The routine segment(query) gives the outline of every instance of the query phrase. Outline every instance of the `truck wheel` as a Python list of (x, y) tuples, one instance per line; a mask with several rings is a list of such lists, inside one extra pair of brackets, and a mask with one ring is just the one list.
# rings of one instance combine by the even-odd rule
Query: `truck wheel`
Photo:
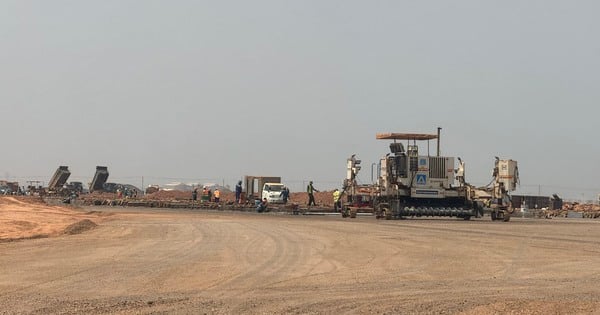
[(497, 219), (496, 216), (496, 212), (493, 210), (492, 209), (491, 216), (491, 220), (494, 221)]

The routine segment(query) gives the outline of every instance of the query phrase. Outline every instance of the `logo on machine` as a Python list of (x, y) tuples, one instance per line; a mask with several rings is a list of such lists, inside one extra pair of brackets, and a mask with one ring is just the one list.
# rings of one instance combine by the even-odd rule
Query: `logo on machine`
[(427, 175), (423, 174), (417, 174), (416, 177), (416, 184), (419, 185), (426, 185), (427, 181)]

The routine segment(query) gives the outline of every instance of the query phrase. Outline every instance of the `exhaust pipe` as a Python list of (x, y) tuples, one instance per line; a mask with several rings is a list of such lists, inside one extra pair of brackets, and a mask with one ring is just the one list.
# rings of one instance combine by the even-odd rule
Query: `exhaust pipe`
[(440, 137), (441, 129), (443, 128), (439, 127), (437, 129), (437, 155), (439, 158), (440, 154)]

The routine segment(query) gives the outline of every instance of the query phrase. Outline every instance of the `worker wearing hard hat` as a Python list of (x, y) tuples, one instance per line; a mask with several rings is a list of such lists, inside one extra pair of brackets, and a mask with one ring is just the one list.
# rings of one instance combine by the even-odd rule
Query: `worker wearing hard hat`
[(465, 183), (465, 165), (464, 161), (462, 161), (460, 157), (458, 157), (459, 165), (458, 169), (454, 171), (456, 172), (456, 178), (458, 181), (460, 186), (463, 186)]
[(339, 209), (341, 209), (341, 205), (340, 198), (341, 194), (339, 190), (337, 189), (335, 189), (333, 193), (333, 197), (334, 209), (335, 212), (338, 212)]
[(206, 202), (210, 201), (210, 194), (208, 188), (205, 186), (203, 186), (202, 192), (202, 196), (201, 198), (202, 202)]
[(309, 199), (308, 204), (309, 208), (311, 204), (316, 206), (316, 204), (314, 196), (314, 191), (319, 192), (318, 190), (313, 187), (313, 183), (314, 182), (310, 181), (308, 186), (307, 187), (307, 191)]
[(220, 199), (220, 192), (218, 188), (216, 188), (214, 192), (214, 202), (219, 203)]
[(242, 185), (242, 181), (240, 180), (235, 187), (235, 202), (237, 203), (241, 203)]

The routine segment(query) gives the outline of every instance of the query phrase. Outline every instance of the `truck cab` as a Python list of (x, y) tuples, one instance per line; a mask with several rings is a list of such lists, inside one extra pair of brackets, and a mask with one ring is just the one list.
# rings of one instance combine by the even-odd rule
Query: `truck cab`
[(263, 186), (261, 199), (262, 199), (266, 198), (268, 203), (284, 203), (283, 194), (284, 185), (280, 183), (265, 183)]

